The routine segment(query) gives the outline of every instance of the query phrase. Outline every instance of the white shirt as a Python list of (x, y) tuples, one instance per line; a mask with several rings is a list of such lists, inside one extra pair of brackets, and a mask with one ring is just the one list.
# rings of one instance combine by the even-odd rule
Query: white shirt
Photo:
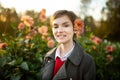
[(58, 57), (63, 61), (67, 60), (67, 59), (71, 54), (72, 50), (73, 52), (74, 44), (73, 46), (64, 56), (60, 56), (60, 47), (59, 45), (56, 51), (55, 58), (55, 60), (57, 56)]

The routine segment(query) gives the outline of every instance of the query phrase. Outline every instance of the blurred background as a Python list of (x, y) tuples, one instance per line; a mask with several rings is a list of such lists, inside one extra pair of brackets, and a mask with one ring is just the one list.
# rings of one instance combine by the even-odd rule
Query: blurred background
[(2, 33), (8, 33), (12, 36), (14, 31), (11, 28), (9, 23), (12, 22), (19, 22), (19, 16), (26, 14), (34, 15), (35, 14), (39, 13), (42, 8), (46, 9), (47, 10), (46, 14), (48, 17), (52, 14), (57, 10), (61, 9), (65, 9), (74, 11), (79, 17), (81, 17), (84, 22), (86, 26), (86, 27), (90, 27), (93, 32), (98, 36), (103, 39), (104, 38), (108, 39), (112, 41), (120, 41), (120, 0), (35, 0), (37, 1), (27, 0), (23, 1), (17, 0), (0, 0), (0, 37)]
[(57, 45), (56, 41), (55, 41), (51, 31), (50, 18), (51, 15), (57, 10), (64, 9), (73, 11), (81, 18), (84, 23), (84, 33), (76, 39), (78, 42), (84, 49), (87, 53), (93, 56), (96, 66), (96, 80), (119, 80), (120, 78), (120, 69), (119, 71), (120, 65), (120, 0), (0, 0), (0, 80), (40, 80), (40, 71), (43, 63), (44, 57), (45, 54), (50, 50)]

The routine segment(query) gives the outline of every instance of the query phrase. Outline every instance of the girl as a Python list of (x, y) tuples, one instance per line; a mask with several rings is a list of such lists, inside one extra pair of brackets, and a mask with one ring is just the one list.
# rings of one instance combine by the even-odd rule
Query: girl
[(93, 58), (88, 54), (84, 52), (84, 51), (78, 43), (74, 40), (74, 36), (77, 34), (82, 32), (83, 28), (84, 27), (80, 24), (76, 24), (75, 22), (78, 18), (72, 11), (62, 10), (57, 10), (53, 15), (51, 19), (52, 30), (54, 37), (59, 44), (58, 46), (47, 53), (44, 60), (44, 64), (42, 69), (41, 72), (41, 79), (44, 80), (95, 80), (96, 73), (95, 64)]

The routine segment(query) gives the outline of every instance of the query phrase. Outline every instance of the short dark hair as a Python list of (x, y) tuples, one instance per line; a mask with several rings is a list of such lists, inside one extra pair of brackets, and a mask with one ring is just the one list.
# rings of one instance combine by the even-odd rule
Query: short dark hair
[(52, 24), (53, 20), (58, 18), (62, 16), (66, 16), (65, 15), (69, 18), (73, 25), (74, 25), (74, 22), (76, 18), (78, 18), (74, 12), (66, 10), (60, 10), (56, 11), (53, 15), (52, 14), (51, 21)]

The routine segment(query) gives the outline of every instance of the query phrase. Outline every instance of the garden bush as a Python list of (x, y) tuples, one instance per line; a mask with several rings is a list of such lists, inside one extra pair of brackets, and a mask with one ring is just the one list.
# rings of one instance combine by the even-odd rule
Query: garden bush
[(93, 56), (96, 66), (96, 80), (119, 80), (120, 78), (120, 69), (119, 71), (120, 63), (120, 43), (118, 42), (112, 42), (105, 39), (101, 39), (93, 34), (88, 32), (86, 35), (82, 36), (78, 39), (79, 44), (80, 43), (87, 53)]

